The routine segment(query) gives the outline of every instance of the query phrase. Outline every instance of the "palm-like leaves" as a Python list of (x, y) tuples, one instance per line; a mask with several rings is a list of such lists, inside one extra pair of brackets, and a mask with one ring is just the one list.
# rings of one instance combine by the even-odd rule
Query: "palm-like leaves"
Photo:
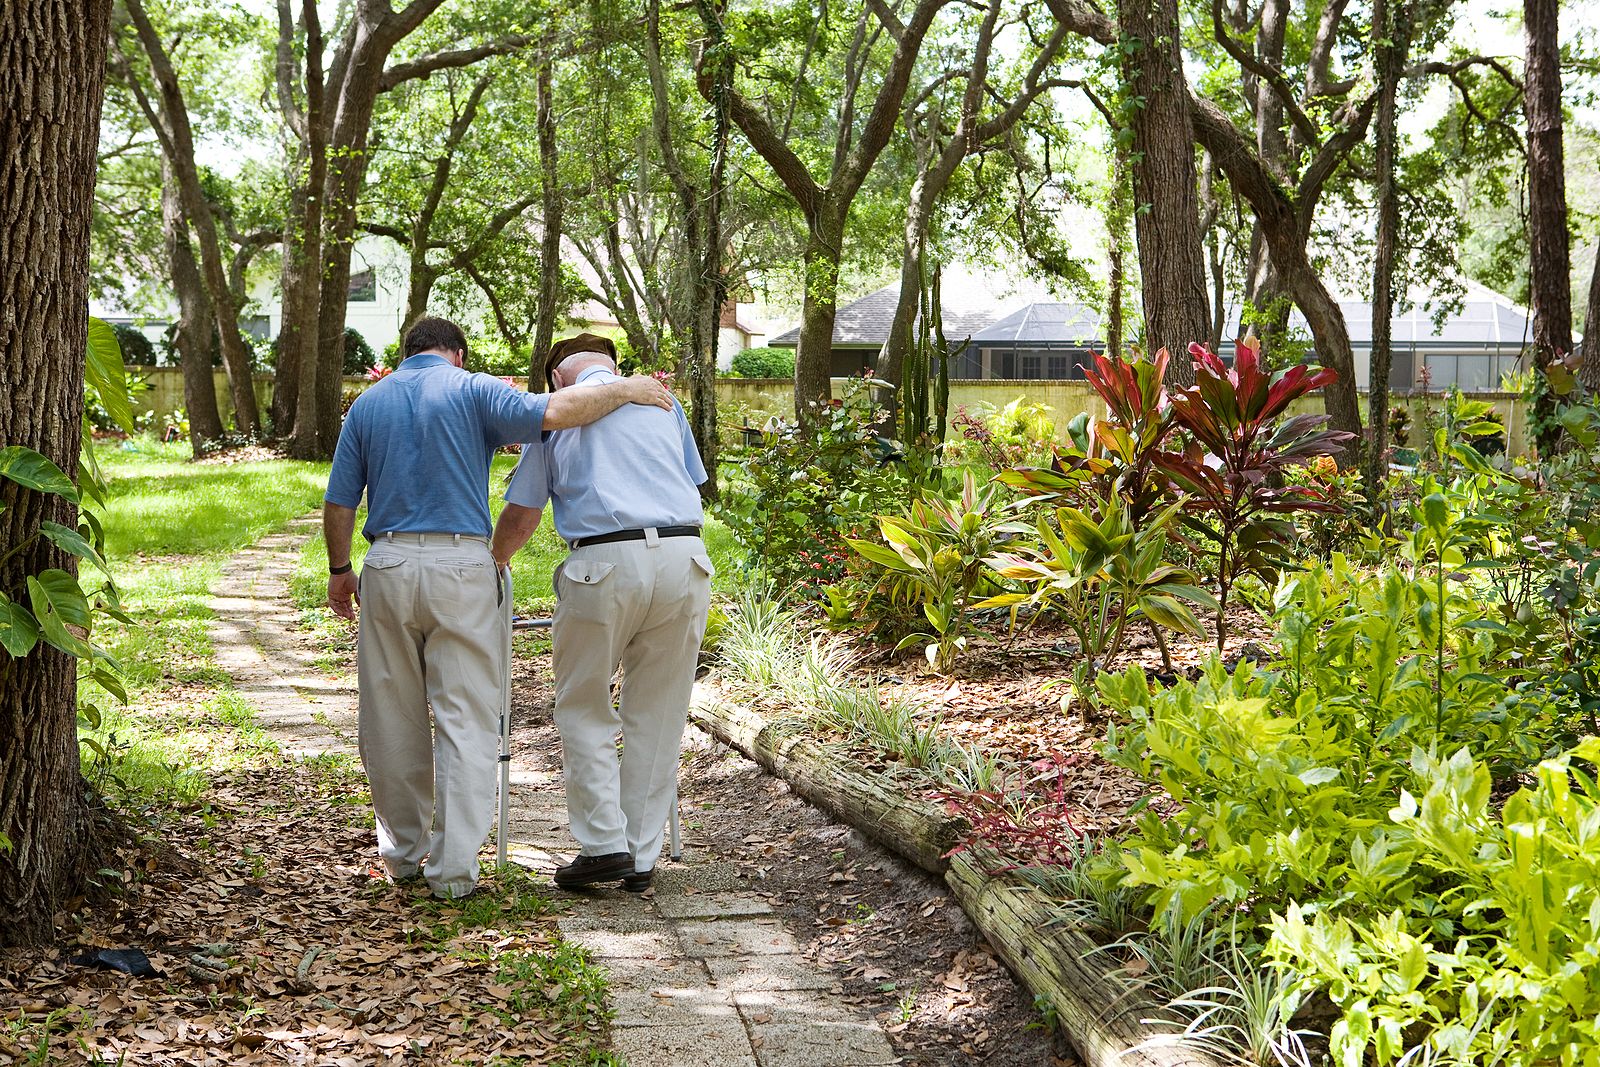
[(1331, 369), (1314, 370), (1300, 365), (1273, 375), (1262, 368), (1259, 341), (1247, 337), (1238, 343), (1234, 368), (1229, 368), (1204, 345), (1191, 345), (1198, 384), (1170, 398), (1175, 421), (1193, 438), (1183, 452), (1162, 452), (1154, 461), (1173, 482), (1193, 497), (1193, 511), (1183, 521), (1217, 543), (1219, 589), (1218, 648), (1226, 641), (1225, 611), (1229, 592), (1238, 575), (1255, 572), (1269, 577), (1283, 566), (1295, 533), (1292, 523), (1280, 516), (1302, 511), (1332, 512), (1340, 509), (1312, 488), (1282, 485), (1284, 468), (1341, 452), (1353, 434), (1323, 429), (1328, 416), (1303, 414), (1278, 421), (1293, 401), (1337, 377)]

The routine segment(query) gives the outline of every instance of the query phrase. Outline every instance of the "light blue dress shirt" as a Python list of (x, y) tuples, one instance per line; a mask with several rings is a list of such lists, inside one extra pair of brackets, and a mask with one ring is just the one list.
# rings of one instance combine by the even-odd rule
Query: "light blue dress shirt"
[[(682, 408), (674, 401), (673, 411), (643, 405), (626, 405), (590, 425), (546, 433), (541, 444), (526, 448), (505, 492), (506, 501), (537, 510), (551, 502), (556, 530), (566, 542), (626, 530), (702, 523), (703, 515), (698, 487), (707, 477)], [(603, 366), (588, 367), (571, 388), (591, 387), (622, 379)]]
[(395, 371), (360, 394), (347, 415), (337, 444), (325, 500), (355, 509), (366, 492), (369, 513), (362, 534), (370, 541), (387, 532), (434, 532), (490, 536), (489, 471), (494, 450), (506, 444), (539, 441), (549, 394), (529, 394), (489, 375), (465, 372), (437, 354), (423, 353), (406, 358)]

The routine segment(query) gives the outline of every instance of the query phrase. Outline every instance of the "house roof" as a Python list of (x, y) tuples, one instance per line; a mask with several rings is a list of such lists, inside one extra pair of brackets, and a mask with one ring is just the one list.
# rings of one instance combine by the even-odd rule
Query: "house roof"
[[(975, 335), (1000, 317), (1049, 295), (1044, 286), (1025, 281), (1007, 288), (1001, 288), (1005, 281), (992, 274), (971, 273), (955, 267), (944, 270), (941, 286), (942, 323), (944, 335), (953, 342)], [(877, 350), (887, 340), (900, 294), (900, 284), (896, 282), (837, 308), (832, 347)], [(796, 327), (767, 340), (770, 347), (796, 348), (799, 343), (800, 328)]]
[[(1395, 346), (1444, 349), (1520, 351), (1531, 341), (1531, 312), (1505, 297), (1468, 281), (1461, 309), (1443, 317), (1436, 327), (1433, 313), (1425, 298), (1392, 317), (1392, 342)], [(1104, 315), (1084, 305), (1071, 303), (1038, 303), (1023, 308), (985, 327), (973, 335), (973, 343), (984, 347), (1063, 345), (1096, 347), (1104, 342)], [(1362, 350), (1371, 347), (1371, 303), (1365, 300), (1339, 299), (1353, 347)], [(1231, 339), (1241, 334), (1239, 313), (1231, 313), (1223, 331), (1225, 351), (1233, 346)], [(1297, 309), (1290, 315), (1290, 329), (1310, 333), (1305, 318)]]
[(1090, 347), (1104, 343), (1103, 315), (1084, 305), (1073, 303), (1041, 303), (1028, 305), (974, 333), (971, 341), (978, 345), (1006, 345), (1068, 343)]

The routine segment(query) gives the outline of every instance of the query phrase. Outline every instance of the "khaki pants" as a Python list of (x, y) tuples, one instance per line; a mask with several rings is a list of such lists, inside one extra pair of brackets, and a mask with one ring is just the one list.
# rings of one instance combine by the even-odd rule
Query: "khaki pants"
[[(556, 689), (555, 717), (562, 741), (563, 765), (572, 831), (584, 855), (631, 852), (637, 872), (652, 870), (661, 851), (665, 826), (676, 791), (679, 751), (710, 599), (711, 562), (699, 537), (683, 537), (593, 545), (575, 550), (555, 572), (558, 603), (553, 620), (553, 661)], [(611, 680), (619, 662), (624, 671), (619, 708), (612, 709)], [(625, 741), (620, 762), (614, 742), (619, 724)]]
[(493, 823), (503, 662), (499, 577), (486, 540), (442, 534), (396, 534), (380, 537), (367, 554), (361, 571), (358, 652), (359, 696), (359, 748), (372, 789), (380, 854), (392, 877), (408, 877), (421, 870), (435, 893), (462, 897), (477, 884), (479, 850)]

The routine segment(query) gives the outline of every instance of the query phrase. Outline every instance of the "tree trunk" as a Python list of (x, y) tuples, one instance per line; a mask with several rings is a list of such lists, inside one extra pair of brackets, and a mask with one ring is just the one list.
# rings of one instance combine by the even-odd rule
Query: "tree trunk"
[(1600, 245), (1597, 245), (1595, 268), (1591, 274), (1583, 336), (1583, 360), (1577, 372), (1579, 382), (1591, 397), (1600, 398)]
[(234, 424), (239, 433), (252, 438), (260, 434), (260, 418), (254, 392), (251, 352), (239, 328), (238, 313), (228, 281), (215, 219), (201, 184), (191, 126), (186, 105), (171, 60), (145, 13), (141, 0), (127, 0), (127, 9), (148, 58), (160, 98), (159, 120), (155, 122), (165, 155), (172, 166), (184, 210), (198, 246), (202, 277), (215, 315), (234, 406)]
[(1379, 84), (1379, 97), (1376, 113), (1376, 192), (1378, 220), (1374, 261), (1371, 350), (1365, 479), (1367, 496), (1377, 513), (1387, 468), (1390, 377), (1392, 362), (1391, 330), (1393, 305), (1393, 274), (1398, 240), (1397, 137), (1397, 92), (1407, 58), (1410, 14), (1403, 6), (1403, 0), (1375, 0), (1373, 11), (1373, 46)]
[[(71, 475), (77, 471), (81, 438), (88, 301), (89, 232), (111, 0), (8, 0), (0, 9), (0, 165), (0, 224), (8, 238), (0, 285), (0, 441), (38, 450)], [(0, 831), (10, 842), (0, 855), (0, 943), (45, 943), (51, 938), (54, 917), (99, 865), (81, 773), (76, 731), (76, 661), (43, 643), (19, 661), (0, 651), (0, 816)], [(0, 564), (0, 588), (8, 597), (27, 603), (26, 578), (53, 567), (73, 571), (75, 562), (36, 532), (44, 519), (76, 526), (72, 504), (0, 478), (0, 544), (26, 547)]]
[[(1569, 242), (1564, 174), (1558, 0), (1524, 0), (1527, 53), (1524, 98), (1528, 135), (1529, 240), (1531, 263), (1532, 356), (1534, 365), (1542, 375), (1551, 363), (1562, 359), (1572, 350)], [(1558, 441), (1562, 429), (1554, 421), (1559, 399), (1553, 390), (1545, 389), (1533, 413), (1538, 429), (1538, 447), (1548, 453)]]
[(1107, 355), (1118, 358), (1125, 355), (1125, 341), (1126, 251), (1129, 244), (1131, 213), (1127, 149), (1120, 140), (1114, 138), (1110, 193), (1107, 213), (1108, 285), (1106, 343)]
[(899, 406), (899, 387), (903, 386), (903, 368), (912, 345), (923, 281), (923, 249), (926, 239), (929, 211), (933, 197), (928, 195), (928, 174), (925, 169), (916, 179), (907, 205), (899, 291), (888, 337), (880, 353), (874, 375), (898, 388), (882, 392), (882, 402), (888, 413), (886, 425), (894, 426)]
[(1121, 0), (1118, 6), (1123, 35), (1142, 42), (1138, 51), (1124, 51), (1123, 75), (1127, 93), (1144, 101), (1131, 115), (1133, 172), (1136, 202), (1135, 225), (1139, 252), (1147, 350), (1152, 354), (1165, 347), (1172, 356), (1167, 373), (1168, 383), (1180, 387), (1194, 384), (1195, 375), (1187, 344), (1208, 338), (1210, 317), (1197, 203), (1194, 134), (1190, 118), (1189, 95), (1181, 64), (1180, 31), (1176, 0)]
[(543, 217), (540, 262), (540, 284), (532, 357), (535, 369), (529, 377), (542, 379), (543, 362), (553, 343), (560, 288), (560, 245), (563, 222), (558, 150), (553, 109), (553, 59), (547, 54), (538, 67), (536, 88), (537, 92), (536, 125), (541, 168)]
[(170, 164), (163, 160), (162, 214), (164, 242), (169, 264), (170, 280), (179, 305), (179, 317), (174, 329), (174, 340), (180, 359), (191, 446), (196, 457), (200, 456), (209, 444), (222, 437), (224, 430), (217, 402), (213, 370), (213, 315), (191, 244), (175, 182), (170, 173)]
[[(279, 342), (279, 384), (288, 384), (294, 401), (289, 453), (303, 459), (322, 458), (327, 452), (321, 439), (319, 412), (321, 401), (318, 385), (318, 333), (322, 296), (319, 267), (322, 261), (322, 191), (325, 180), (326, 150), (313, 131), (304, 184), (295, 192), (289, 227), (298, 222), (298, 230), (287, 228), (283, 269), (283, 296)], [(308, 106), (308, 125), (315, 132), (318, 122), (310, 117), (317, 109)]]
[(811, 423), (817, 406), (831, 403), (832, 345), (836, 314), (840, 256), (844, 226), (844, 211), (836, 207), (832, 197), (825, 197), (820, 216), (812, 225), (804, 251), (805, 288), (800, 333), (796, 356), (794, 401), (797, 419), (803, 423)]

